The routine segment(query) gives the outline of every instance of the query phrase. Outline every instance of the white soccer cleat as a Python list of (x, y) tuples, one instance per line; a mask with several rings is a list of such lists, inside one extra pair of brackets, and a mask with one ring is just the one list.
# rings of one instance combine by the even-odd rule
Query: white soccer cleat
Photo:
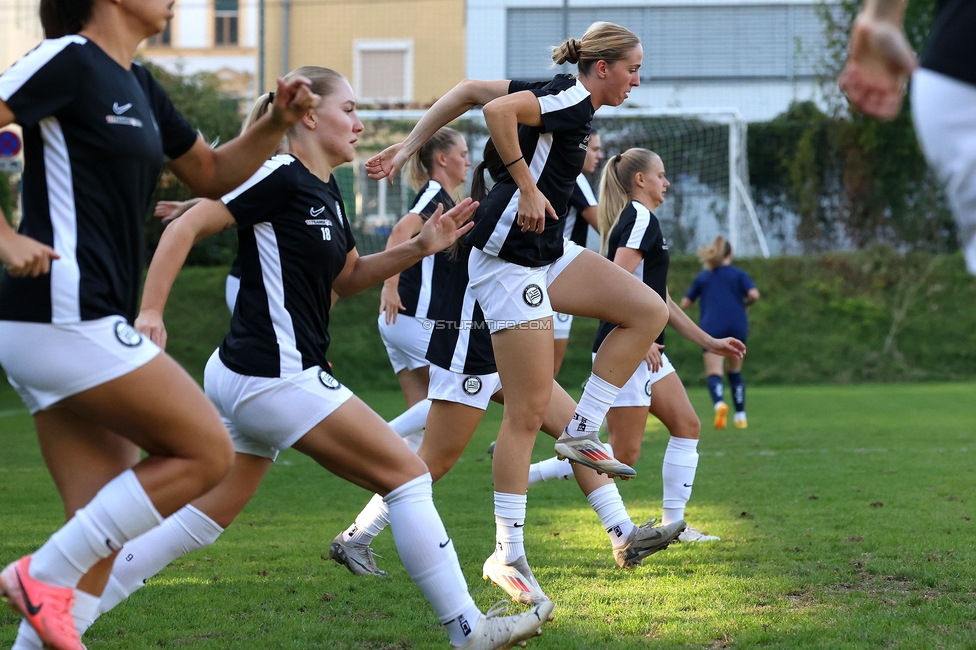
[(600, 441), (597, 432), (593, 431), (584, 436), (574, 437), (565, 431), (555, 442), (555, 451), (559, 459), (567, 459), (571, 462), (585, 466), (612, 478), (618, 476), (625, 480), (636, 476), (636, 470), (614, 458), (611, 451)]
[(721, 538), (717, 536), (706, 534), (708, 533), (689, 527), (678, 535), (678, 541), (684, 543), (694, 543), (720, 541)]
[(525, 647), (527, 640), (542, 633), (541, 628), (544, 623), (552, 619), (554, 604), (548, 600), (534, 606), (530, 611), (510, 616), (502, 616), (507, 610), (508, 604), (503, 601), (496, 603), (480, 620), (470, 638), (459, 650), (506, 650), (517, 645)]
[(329, 558), (344, 566), (355, 575), (364, 575), (387, 576), (387, 572), (379, 569), (376, 564), (374, 553), (369, 545), (357, 544), (343, 541), (341, 532), (331, 543), (329, 551)]
[(541, 603), (549, 601), (532, 572), (524, 554), (510, 564), (498, 561), (493, 554), (485, 562), (483, 568), (483, 579), (491, 581), (493, 585), (499, 586), (510, 595), (513, 601), (528, 605)]
[(666, 548), (679, 537), (680, 533), (686, 528), (686, 523), (682, 520), (666, 525), (656, 526), (657, 520), (653, 518), (644, 524), (633, 529), (625, 545), (613, 550), (615, 559), (621, 568), (632, 569), (641, 564), (642, 560), (648, 556)]

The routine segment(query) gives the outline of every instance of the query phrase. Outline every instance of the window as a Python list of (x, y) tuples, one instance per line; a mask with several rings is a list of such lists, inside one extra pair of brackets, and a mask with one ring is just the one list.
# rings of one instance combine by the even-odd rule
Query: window
[(238, 44), (238, 18), (239, 20), (238, 0), (216, 0), (215, 7), (215, 22), (214, 41), (216, 45), (234, 46)]
[(150, 37), (147, 42), (147, 45), (151, 47), (167, 47), (171, 46), (171, 21), (167, 21), (166, 25), (163, 31)]
[(412, 101), (413, 81), (413, 42), (408, 40), (393, 40), (389, 41), (354, 41), (354, 76), (356, 93), (362, 103), (408, 103)]
[[(628, 27), (640, 37), (644, 48), (644, 64), (640, 72), (644, 80), (692, 80), (813, 78), (826, 47), (826, 37), (816, 4), (745, 4), (683, 5), (672, 3), (641, 7), (570, 8), (568, 12), (569, 34), (581, 34), (595, 20), (605, 20)], [(512, 8), (507, 12), (507, 76), (518, 79), (548, 79), (555, 72), (550, 66), (549, 46), (562, 42), (563, 12), (559, 9), (530, 9)]]

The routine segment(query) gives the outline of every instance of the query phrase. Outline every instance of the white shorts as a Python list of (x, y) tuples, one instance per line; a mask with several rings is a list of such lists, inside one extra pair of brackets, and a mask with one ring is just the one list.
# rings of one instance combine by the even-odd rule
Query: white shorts
[(219, 354), (216, 350), (211, 356), (205, 369), (204, 386), (206, 394), (215, 405), (230, 433), (236, 451), (275, 460), (280, 451), (287, 449), (353, 396), (352, 392), (324, 370), (317, 366), (286, 378), (270, 378), (241, 375), (227, 368), (219, 358)]
[(646, 361), (641, 361), (638, 367), (622, 388), (614, 402), (613, 408), (622, 407), (640, 407), (649, 408), (651, 404), (653, 385), (668, 375), (674, 373), (675, 369), (666, 355), (662, 353), (662, 366), (658, 371), (654, 372), (649, 371)]
[(430, 368), (430, 381), (428, 389), (428, 400), (438, 400), (466, 405), (485, 411), (491, 398), (501, 387), (498, 372), (484, 375), (466, 375), (449, 371), (431, 363)]
[(558, 312), (554, 312), (553, 323), (554, 339), (568, 339), (570, 335), (573, 319), (573, 315)]
[(0, 321), (0, 363), (6, 371), (10, 384), (19, 394), (32, 414), (45, 409), (68, 397), (120, 377), (146, 364), (161, 351), (152, 341), (138, 333), (122, 316), (110, 316), (95, 320), (64, 324)]
[(551, 306), (547, 289), (556, 278), (584, 249), (575, 243), (564, 240), (564, 253), (559, 259), (549, 265), (538, 267), (524, 267), (487, 254), (476, 248), (471, 249), (468, 269), (472, 293), (481, 306), (491, 333), (548, 317), (552, 317), (554, 313)]
[(918, 138), (926, 158), (940, 179), (945, 182), (945, 191), (957, 224), (960, 243), (969, 273), (976, 276), (976, 86), (921, 68), (913, 74), (911, 89), (912, 112)]
[(380, 313), (378, 322), (379, 333), (384, 344), (395, 373), (399, 373), (404, 370), (413, 370), (431, 365), (425, 358), (433, 327), (433, 321), (399, 314), (395, 323), (386, 325), (386, 313)]

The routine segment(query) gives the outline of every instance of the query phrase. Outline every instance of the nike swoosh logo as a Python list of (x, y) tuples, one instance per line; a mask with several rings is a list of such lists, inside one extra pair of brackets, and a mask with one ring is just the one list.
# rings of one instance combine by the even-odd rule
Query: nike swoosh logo
[(33, 616), (37, 615), (41, 610), (43, 606), (43, 603), (35, 607), (31, 602), (18, 572), (17, 573), (17, 577), (21, 592), (23, 595), (26, 607), (30, 615)]
[(512, 525), (516, 528), (519, 528), (524, 526), (524, 523), (521, 524), (517, 523), (516, 523)]
[(128, 103), (120, 106), (116, 101), (113, 105), (113, 112), (117, 115), (121, 115), (127, 111), (132, 107), (132, 103)]
[(310, 208), (310, 212), (311, 216), (316, 217), (320, 215), (324, 212), (325, 208), (324, 206), (323, 206), (318, 209)]
[(441, 548), (445, 548), (451, 541), (450, 537), (448, 540), (444, 542), (439, 544), (440, 549)]
[(693, 487), (693, 484), (683, 484), (684, 487)]

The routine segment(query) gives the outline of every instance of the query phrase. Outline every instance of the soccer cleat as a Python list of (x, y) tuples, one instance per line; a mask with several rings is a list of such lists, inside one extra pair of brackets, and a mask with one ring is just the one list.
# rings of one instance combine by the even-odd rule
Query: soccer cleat
[(357, 544), (343, 541), (341, 532), (331, 543), (329, 551), (329, 558), (344, 566), (355, 575), (364, 575), (387, 576), (387, 572), (380, 570), (377, 566), (374, 558), (375, 554), (369, 545)]
[(526, 557), (522, 555), (511, 564), (501, 562), (492, 555), (485, 562), (483, 568), (483, 580), (490, 580), (492, 584), (500, 587), (509, 594), (514, 602), (531, 605), (550, 601), (542, 590), (527, 563)]
[(706, 534), (708, 533), (689, 527), (688, 527), (678, 535), (678, 541), (684, 543), (706, 542), (719, 541), (721, 538), (717, 536)]
[(735, 428), (742, 429), (748, 428), (747, 420), (744, 413), (736, 413), (734, 420), (734, 424)]
[(656, 519), (652, 518), (644, 524), (634, 529), (631, 533), (625, 545), (613, 550), (616, 561), (621, 568), (632, 569), (641, 564), (644, 558), (666, 548), (679, 537), (680, 533), (686, 528), (686, 523), (682, 520), (666, 525), (655, 527)]
[(74, 601), (73, 590), (69, 587), (55, 587), (32, 578), (29, 574), (30, 556), (25, 556), (7, 566), (0, 574), (0, 592), (11, 610), (23, 616), (36, 631), (46, 647), (58, 650), (84, 650), (76, 630), (71, 611)]
[(729, 411), (728, 405), (724, 402), (719, 402), (715, 408), (714, 429), (721, 430), (726, 428), (728, 409)]
[(584, 436), (576, 437), (570, 436), (567, 430), (558, 438), (555, 444), (555, 451), (559, 460), (567, 459), (571, 462), (580, 464), (612, 478), (618, 476), (624, 479), (636, 477), (636, 471), (629, 466), (619, 461), (612, 456), (612, 452), (607, 449), (599, 439), (597, 432), (593, 431)]
[(527, 640), (542, 633), (541, 628), (544, 623), (552, 619), (554, 604), (550, 601), (545, 601), (535, 605), (529, 612), (508, 616), (501, 616), (508, 610), (508, 604), (500, 600), (482, 617), (468, 640), (459, 650), (506, 650), (517, 645), (525, 647)]

